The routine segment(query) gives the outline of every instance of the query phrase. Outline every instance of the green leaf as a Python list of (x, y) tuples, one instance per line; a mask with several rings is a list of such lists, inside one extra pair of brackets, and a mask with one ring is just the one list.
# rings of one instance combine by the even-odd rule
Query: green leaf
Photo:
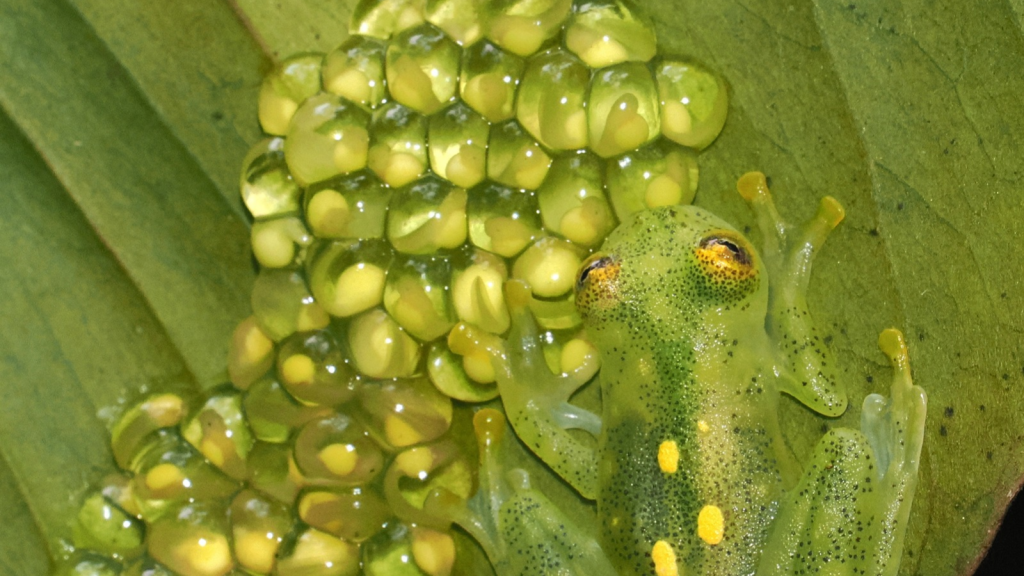
[[(0, 330), (0, 514), (6, 522), (0, 540), (0, 571), (11, 574), (42, 574), (83, 491), (112, 469), (104, 417), (142, 389), (201, 389), (222, 381), (229, 330), (248, 313), (252, 271), (246, 217), (236, 194), (239, 163), (257, 137), (256, 94), (268, 62), (298, 51), (326, 51), (343, 39), (349, 10), (343, 2), (316, 0), (270, 3), (253, 0), (154, 3), (120, 0), (0, 0)], [(650, 0), (644, 4), (656, 15), (661, 50), (696, 56), (726, 77), (731, 91), (730, 117), (722, 136), (702, 157), (699, 202), (741, 226), (753, 222), (733, 189), (736, 177), (753, 168), (770, 174), (780, 209), (792, 221), (808, 217), (822, 194), (835, 195), (847, 208), (847, 219), (821, 251), (809, 302), (820, 326), (829, 333), (855, 408), (867, 393), (883, 390), (890, 371), (874, 342), (882, 327), (897, 326), (908, 335), (914, 376), (930, 400), (923, 472), (901, 574), (968, 575), (1024, 476), (1024, 455), (1018, 449), (1024, 424), (1024, 292), (1020, 291), (1024, 135), (1023, 3), (900, 0), (720, 3)], [(783, 414), (793, 448), (805, 455), (820, 434), (822, 422), (787, 400)], [(533, 474), (557, 503), (583, 514), (593, 513), (540, 465), (532, 464)], [(857, 426), (860, 411), (853, 408), (835, 424)], [(469, 575), (482, 559), (470, 544), (472, 561), (460, 568)]]

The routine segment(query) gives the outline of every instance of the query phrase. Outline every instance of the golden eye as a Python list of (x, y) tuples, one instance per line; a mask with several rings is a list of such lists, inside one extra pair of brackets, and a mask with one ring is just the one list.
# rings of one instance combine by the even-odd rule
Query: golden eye
[(599, 311), (615, 307), (619, 299), (618, 283), (621, 266), (620, 260), (611, 256), (596, 254), (586, 260), (581, 266), (577, 275), (576, 286), (576, 308), (584, 319)]
[(716, 233), (702, 239), (696, 251), (696, 255), (698, 260), (709, 274), (724, 279), (733, 279), (737, 280), (751, 277), (756, 274), (752, 254), (743, 241), (725, 233)]
[(617, 260), (610, 256), (595, 254), (586, 260), (581, 266), (577, 276), (576, 289), (578, 292), (584, 289), (588, 282), (598, 284), (608, 284), (613, 282), (617, 278), (621, 266)]

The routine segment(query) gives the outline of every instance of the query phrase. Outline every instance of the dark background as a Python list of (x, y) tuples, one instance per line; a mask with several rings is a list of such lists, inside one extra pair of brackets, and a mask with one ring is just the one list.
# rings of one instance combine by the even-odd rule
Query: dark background
[(1001, 527), (995, 537), (990, 551), (979, 566), (975, 576), (1024, 576), (1024, 499), (1019, 494), (1011, 504)]

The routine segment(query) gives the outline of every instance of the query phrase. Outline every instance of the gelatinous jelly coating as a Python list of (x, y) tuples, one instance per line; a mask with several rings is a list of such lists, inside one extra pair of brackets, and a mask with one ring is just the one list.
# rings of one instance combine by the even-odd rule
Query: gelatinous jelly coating
[[(220, 575), (243, 569), (255, 574), (417, 574), (448, 576), (456, 560), (453, 539), (442, 527), (423, 527), (422, 499), (437, 486), (468, 496), (472, 455), (450, 447), (454, 400), (480, 403), (498, 395), (496, 370), (486, 352), (449, 346), (447, 335), (457, 322), (467, 322), (490, 335), (507, 335), (513, 316), (502, 285), (510, 279), (528, 281), (536, 298), (527, 304), (547, 333), (542, 357), (548, 369), (593, 376), (594, 349), (582, 333), (572, 291), (574, 270), (615, 227), (609, 164), (644, 141), (662, 147), (652, 72), (639, 82), (633, 74), (656, 54), (651, 22), (628, 1), (504, 0), (488, 4), (465, 0), (361, 0), (354, 10), (350, 36), (328, 54), (303, 53), (283, 60), (268, 74), (259, 95), (259, 123), (268, 137), (253, 148), (243, 163), (239, 192), (253, 217), (252, 253), (261, 270), (252, 292), (253, 315), (238, 325), (226, 367), (231, 386), (212, 387), (200, 398), (154, 393), (125, 411), (113, 434), (114, 451), (123, 473), (88, 498), (74, 545), (103, 553), (79, 552), (67, 559), (100, 571), (122, 564), (112, 553), (143, 547), (146, 554), (125, 564), (129, 573)], [(665, 179), (630, 204), (630, 210), (692, 201), (696, 168), (659, 158), (653, 170)], [(414, 472), (417, 489), (386, 487), (387, 479)], [(107, 510), (128, 523), (120, 533), (98, 517)], [(597, 129), (588, 123), (587, 107), (601, 108)], [(615, 105), (642, 103), (626, 117)], [(614, 131), (640, 136), (614, 138)]]

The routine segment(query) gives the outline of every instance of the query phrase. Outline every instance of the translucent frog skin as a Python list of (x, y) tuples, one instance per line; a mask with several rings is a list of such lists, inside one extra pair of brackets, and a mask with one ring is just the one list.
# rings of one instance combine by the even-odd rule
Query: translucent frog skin
[[(861, 430), (834, 428), (824, 435), (806, 463), (798, 463), (782, 439), (777, 413), (782, 391), (823, 416), (839, 416), (848, 407), (844, 390), (836, 383), (832, 357), (812, 325), (805, 298), (813, 254), (844, 215), (837, 201), (825, 197), (814, 219), (793, 230), (776, 213), (763, 176), (754, 172), (741, 178), (738, 189), (753, 209), (764, 236), (764, 255), (727, 223), (697, 206), (672, 206), (640, 212), (613, 232), (600, 251), (583, 265), (577, 279), (577, 303), (589, 337), (599, 352), (603, 414), (599, 417), (567, 403), (570, 395), (593, 375), (595, 364), (588, 363), (575, 374), (551, 375), (542, 357), (539, 332), (525, 307), (529, 288), (512, 282), (506, 289), (516, 318), (508, 342), (501, 343), (464, 325), (453, 331), (452, 347), (485, 346), (492, 354), (507, 415), (518, 437), (585, 497), (598, 500), (599, 534), (595, 540), (530, 486), (525, 471), (501, 474), (502, 417), (497, 411), (480, 411), (476, 420), (482, 458), (481, 490), (468, 505), (447, 514), (482, 542), (501, 576), (536, 574), (695, 575), (897, 574), (917, 477), (926, 411), (926, 393), (911, 382), (905, 343), (899, 330), (884, 330), (878, 343), (895, 368), (888, 398), (872, 393), (863, 403)], [(571, 427), (588, 431), (598, 439), (596, 449), (568, 432)]]

